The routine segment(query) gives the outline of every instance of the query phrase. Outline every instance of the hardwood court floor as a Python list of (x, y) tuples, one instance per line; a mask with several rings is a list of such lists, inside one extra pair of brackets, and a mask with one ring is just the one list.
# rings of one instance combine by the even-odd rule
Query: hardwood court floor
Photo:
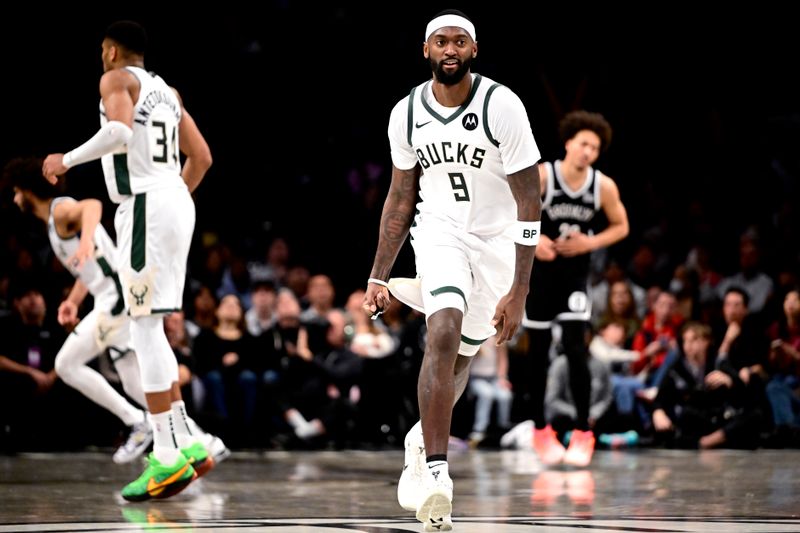
[[(399, 451), (374, 451), (237, 453), (175, 498), (130, 505), (119, 498), (119, 489), (141, 472), (141, 464), (114, 466), (108, 453), (32, 454), (0, 458), (0, 533), (23, 531), (150, 531), (389, 532), (422, 531), (422, 525), (397, 505), (395, 490), (404, 455)], [(450, 454), (451, 474), (455, 483), (454, 530), (462, 532), (637, 532), (771, 532), (800, 531), (800, 451), (719, 451), (707, 452), (658, 450), (598, 451), (589, 470), (543, 469), (531, 451), (518, 451), (472, 451)]]

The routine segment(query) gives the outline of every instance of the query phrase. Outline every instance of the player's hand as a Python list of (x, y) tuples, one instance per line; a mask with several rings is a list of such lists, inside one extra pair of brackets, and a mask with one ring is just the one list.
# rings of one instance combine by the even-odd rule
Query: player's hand
[(554, 241), (545, 235), (540, 235), (540, 239), (535, 250), (535, 259), (539, 261), (551, 261), (555, 260), (558, 254), (554, 245)]
[(496, 309), (491, 325), (495, 327), (497, 331), (496, 338), (496, 345), (500, 345), (508, 341), (513, 337), (522, 321), (524, 311), (525, 297), (512, 292), (502, 297), (498, 303)]
[(560, 239), (555, 242), (554, 246), (558, 254), (567, 257), (572, 257), (588, 253), (591, 251), (591, 237), (578, 231), (569, 234), (566, 239)]
[(62, 175), (67, 172), (68, 168), (63, 163), (63, 156), (65, 155), (61, 153), (49, 154), (44, 161), (42, 169), (43, 175), (47, 181), (56, 186), (58, 180), (58, 176)]
[(388, 288), (382, 286), (375, 283), (368, 283), (367, 286), (362, 306), (366, 313), (373, 317), (387, 309), (391, 301)]
[(73, 302), (69, 300), (64, 300), (60, 305), (58, 309), (57, 319), (59, 324), (65, 327), (74, 327), (78, 322), (78, 306)]

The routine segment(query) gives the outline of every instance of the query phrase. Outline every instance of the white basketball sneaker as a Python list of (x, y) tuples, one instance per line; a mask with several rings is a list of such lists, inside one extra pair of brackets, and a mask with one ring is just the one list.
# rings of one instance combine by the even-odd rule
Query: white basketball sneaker
[(426, 459), (424, 443), (420, 421), (409, 430), (404, 440), (405, 450), (404, 466), (398, 483), (397, 492), (398, 502), (405, 510), (416, 511), (419, 496), (426, 468)]
[(218, 436), (206, 433), (200, 435), (200, 440), (206, 448), (208, 452), (214, 459), (215, 463), (219, 463), (230, 457), (231, 452), (224, 443)]
[(149, 420), (145, 417), (144, 421), (133, 425), (126, 442), (119, 447), (112, 456), (113, 463), (122, 464), (131, 462), (140, 456), (150, 446), (153, 441), (153, 432)]
[(452, 531), (452, 517), (453, 483), (447, 472), (434, 467), (424, 477), (423, 485), (416, 514), (416, 519), (423, 523), (425, 531)]
[(391, 294), (402, 303), (420, 312), (424, 312), (423, 301), (422, 296), (420, 278), (390, 278), (388, 282), (388, 287)]

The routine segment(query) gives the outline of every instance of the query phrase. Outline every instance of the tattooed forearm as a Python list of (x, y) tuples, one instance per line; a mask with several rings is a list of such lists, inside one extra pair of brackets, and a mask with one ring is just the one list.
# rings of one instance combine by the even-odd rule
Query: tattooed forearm
[(411, 213), (400, 211), (384, 213), (381, 223), (381, 233), (382, 237), (391, 242), (402, 241), (406, 238), (411, 222)]
[(390, 188), (384, 206), (380, 224), (379, 241), (372, 270), (370, 276), (379, 279), (388, 279), (393, 264), (407, 236), (414, 216), (419, 173), (417, 169), (402, 171), (394, 169)]

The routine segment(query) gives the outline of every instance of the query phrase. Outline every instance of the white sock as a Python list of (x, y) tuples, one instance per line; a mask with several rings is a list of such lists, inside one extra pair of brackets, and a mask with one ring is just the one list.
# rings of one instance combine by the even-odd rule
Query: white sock
[(285, 417), (287, 421), (295, 430), (299, 427), (305, 426), (309, 423), (298, 410), (294, 409), (290, 409), (285, 412)]
[(173, 465), (178, 460), (180, 453), (174, 436), (172, 411), (166, 411), (161, 413), (151, 414), (151, 420), (153, 427), (154, 440), (153, 447), (153, 452), (157, 460), (164, 465)]
[(325, 429), (323, 425), (319, 419), (315, 419), (310, 422), (306, 422), (305, 424), (295, 428), (295, 433), (299, 438), (303, 439), (307, 439), (318, 436), (324, 433)]
[(438, 481), (449, 478), (449, 467), (447, 461), (432, 461), (427, 463), (428, 469), (432, 476)]
[(174, 429), (176, 441), (179, 448), (184, 448), (198, 441), (197, 435), (194, 435), (189, 423), (190, 419), (186, 413), (185, 404), (182, 400), (171, 402), (171, 408), (174, 424)]

